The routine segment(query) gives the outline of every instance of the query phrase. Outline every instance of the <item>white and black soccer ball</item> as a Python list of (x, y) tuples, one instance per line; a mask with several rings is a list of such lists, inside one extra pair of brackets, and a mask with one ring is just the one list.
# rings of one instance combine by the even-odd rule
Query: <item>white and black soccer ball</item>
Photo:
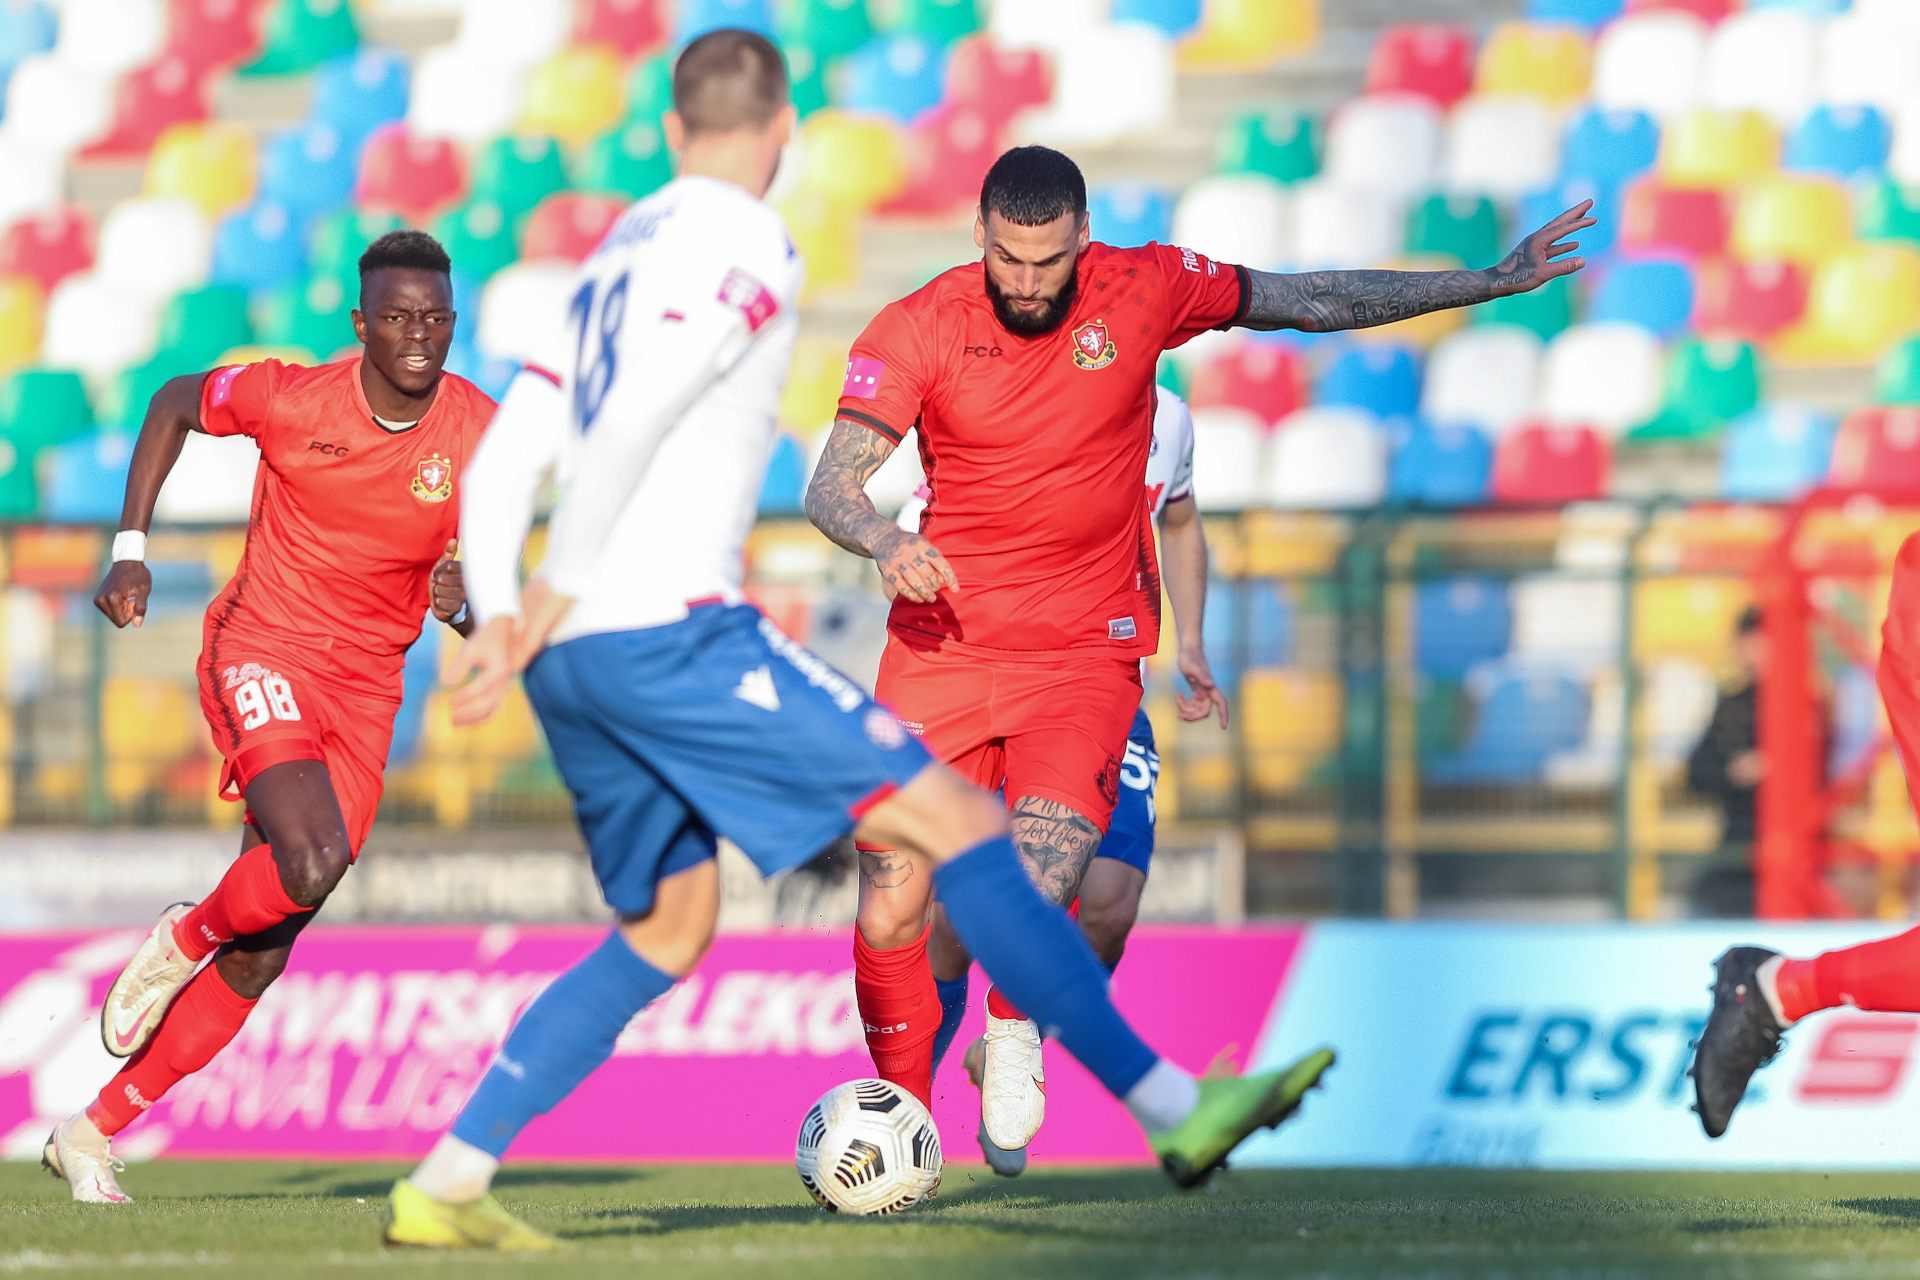
[(938, 1134), (928, 1109), (907, 1091), (880, 1079), (863, 1079), (842, 1084), (829, 1091), (808, 1111), (799, 1129), (795, 1165), (805, 1187), (827, 1211), (866, 1215), (898, 1213), (935, 1194), (944, 1165)]

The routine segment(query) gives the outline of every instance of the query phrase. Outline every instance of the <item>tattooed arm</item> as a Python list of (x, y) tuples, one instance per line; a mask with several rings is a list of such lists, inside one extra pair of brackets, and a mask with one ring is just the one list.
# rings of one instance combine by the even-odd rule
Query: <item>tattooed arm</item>
[(1505, 259), (1490, 269), (1419, 272), (1380, 270), (1336, 271), (1278, 274), (1248, 270), (1250, 293), (1241, 327), (1259, 330), (1293, 329), (1314, 332), (1362, 328), (1391, 323), (1435, 311), (1472, 305), (1498, 297), (1530, 291), (1548, 281), (1581, 270), (1585, 259), (1565, 256), (1580, 246), (1563, 238), (1594, 224), (1589, 200), (1565, 212), (1521, 242)]
[(897, 446), (861, 423), (842, 419), (835, 421), (824, 452), (809, 484), (804, 507), (809, 520), (836, 544), (852, 552), (874, 559), (890, 591), (918, 603), (931, 603), (943, 589), (958, 589), (957, 577), (941, 553), (925, 539), (878, 514), (864, 486)]

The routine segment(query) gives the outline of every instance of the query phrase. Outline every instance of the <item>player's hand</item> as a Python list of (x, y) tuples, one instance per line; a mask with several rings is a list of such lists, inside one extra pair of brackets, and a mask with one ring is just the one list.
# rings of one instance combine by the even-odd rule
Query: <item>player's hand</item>
[(1549, 281), (1582, 270), (1585, 258), (1564, 256), (1579, 248), (1579, 242), (1564, 239), (1594, 225), (1597, 220), (1588, 215), (1595, 202), (1590, 198), (1567, 210), (1527, 237), (1499, 264), (1492, 269), (1496, 295), (1501, 296), (1530, 291)]
[(1176, 712), (1184, 722), (1198, 722), (1216, 713), (1222, 730), (1228, 726), (1229, 712), (1227, 700), (1215, 682), (1203, 650), (1182, 648), (1177, 656), (1177, 668), (1190, 687), (1190, 692), (1176, 695)]
[(511, 655), (515, 671), (524, 670), (545, 646), (549, 636), (575, 604), (575, 598), (556, 593), (544, 578), (536, 576), (528, 583), (521, 600), (522, 614)]
[(118, 628), (125, 628), (130, 624), (138, 629), (143, 623), (152, 587), (152, 577), (147, 565), (138, 561), (118, 561), (111, 565), (94, 598), (94, 605)]
[(949, 562), (930, 542), (917, 533), (898, 529), (874, 550), (874, 560), (891, 595), (903, 596), (914, 603), (932, 603), (943, 589), (959, 591), (958, 580)]
[(476, 629), (464, 642), (446, 682), (452, 693), (450, 700), (451, 719), (455, 725), (466, 726), (484, 722), (498, 710), (517, 671), (512, 658), (519, 620), (514, 618), (494, 618)]
[(457, 559), (457, 541), (450, 540), (430, 576), (431, 606), (434, 618), (443, 623), (449, 623), (467, 604), (461, 563)]

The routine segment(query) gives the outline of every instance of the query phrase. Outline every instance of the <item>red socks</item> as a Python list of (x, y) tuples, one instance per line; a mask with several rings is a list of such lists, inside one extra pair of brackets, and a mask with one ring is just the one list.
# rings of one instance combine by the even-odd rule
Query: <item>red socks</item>
[(197, 960), (234, 938), (259, 932), (293, 915), (311, 910), (293, 901), (285, 891), (270, 846), (262, 844), (242, 854), (230, 867), (214, 891), (175, 925), (175, 941), (185, 955)]
[(1867, 1011), (1920, 1012), (1920, 927), (1895, 936), (1821, 954), (1811, 960), (1786, 959), (1778, 969), (1776, 986), (1784, 1016), (1793, 1021), (1814, 1011), (1846, 1005)]
[(256, 1003), (234, 992), (213, 966), (205, 967), (192, 979), (172, 1004), (153, 1039), (107, 1084), (85, 1113), (103, 1134), (112, 1136), (143, 1113), (180, 1079), (203, 1068), (234, 1038)]
[(1023, 1020), (1025, 1015), (999, 992), (997, 986), (990, 986), (987, 997), (986, 1004), (989, 1014), (994, 1017), (1007, 1020)]
[(941, 1019), (941, 1006), (927, 954), (927, 929), (914, 942), (886, 951), (872, 948), (856, 928), (854, 948), (856, 1000), (878, 1076), (905, 1089), (930, 1108), (932, 1104), (933, 1044)]

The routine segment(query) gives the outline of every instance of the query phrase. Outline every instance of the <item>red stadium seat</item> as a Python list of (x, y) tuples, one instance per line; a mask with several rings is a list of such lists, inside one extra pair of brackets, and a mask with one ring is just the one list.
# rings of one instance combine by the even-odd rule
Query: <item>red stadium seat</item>
[(19, 219), (0, 234), (0, 276), (21, 275), (35, 278), (49, 295), (64, 278), (92, 267), (94, 256), (94, 225), (90, 213), (82, 206), (67, 205)]
[(982, 180), (1000, 152), (1000, 131), (993, 119), (978, 110), (943, 105), (924, 115), (909, 128), (907, 139), (908, 175), (903, 191), (882, 207), (882, 213), (938, 215), (968, 207), (977, 200)]
[(1703, 263), (1697, 278), (1693, 325), (1703, 336), (1740, 338), (1763, 343), (1798, 321), (1806, 310), (1810, 286), (1806, 270), (1796, 264), (1778, 261), (1753, 261), (1730, 259)]
[(392, 212), (417, 223), (424, 223), (465, 197), (467, 180), (466, 163), (460, 147), (450, 139), (415, 137), (402, 122), (381, 127), (371, 136), (362, 155), (355, 195), (361, 209)]
[(183, 58), (200, 72), (227, 68), (252, 59), (262, 46), (262, 23), (267, 0), (172, 0), (166, 53)]
[(968, 38), (954, 47), (947, 68), (946, 100), (949, 105), (978, 109), (1000, 125), (1022, 110), (1047, 104), (1053, 97), (1053, 67), (1046, 53), (1035, 49), (1004, 50), (983, 35)]
[(1424, 97), (1443, 107), (1451, 106), (1471, 90), (1474, 71), (1474, 43), (1471, 35), (1464, 27), (1435, 23), (1411, 23), (1389, 27), (1375, 44), (1364, 85), (1366, 93), (1404, 93)]
[(1306, 370), (1298, 354), (1292, 350), (1272, 343), (1244, 340), (1230, 350), (1208, 361), (1195, 372), (1187, 398), (1194, 409), (1231, 407), (1248, 411), (1260, 418), (1269, 429), (1308, 402)]
[(1725, 246), (1732, 216), (1723, 192), (1716, 189), (1670, 186), (1651, 176), (1636, 180), (1627, 192), (1621, 226), (1620, 248), (1627, 251), (1680, 252), (1703, 258), (1720, 253)]
[(664, 0), (586, 0), (580, 7), (573, 43), (582, 45), (601, 44), (614, 47), (628, 60), (664, 48), (671, 33), (671, 5)]
[(1920, 406), (1877, 406), (1853, 411), (1841, 422), (1832, 455), (1829, 483), (1839, 488), (1908, 494), (1920, 492)]
[(1608, 445), (1598, 432), (1588, 427), (1551, 425), (1536, 420), (1519, 426), (1501, 438), (1496, 449), (1491, 482), (1491, 497), (1500, 504), (1557, 504), (1601, 498), (1607, 488), (1609, 465)]
[(590, 255), (630, 202), (626, 197), (601, 194), (558, 192), (543, 199), (529, 215), (524, 234), (523, 257), (527, 260), (559, 260), (578, 263)]
[(160, 134), (173, 124), (207, 120), (210, 114), (205, 86), (205, 73), (189, 60), (170, 53), (128, 74), (117, 86), (114, 113), (106, 134), (83, 151), (86, 158), (120, 158), (142, 156), (151, 151)]
[(1716, 23), (1727, 17), (1741, 7), (1741, 0), (1628, 0), (1625, 11), (1630, 14), (1640, 14), (1660, 12), (1673, 12), (1691, 15), (1707, 23)]

